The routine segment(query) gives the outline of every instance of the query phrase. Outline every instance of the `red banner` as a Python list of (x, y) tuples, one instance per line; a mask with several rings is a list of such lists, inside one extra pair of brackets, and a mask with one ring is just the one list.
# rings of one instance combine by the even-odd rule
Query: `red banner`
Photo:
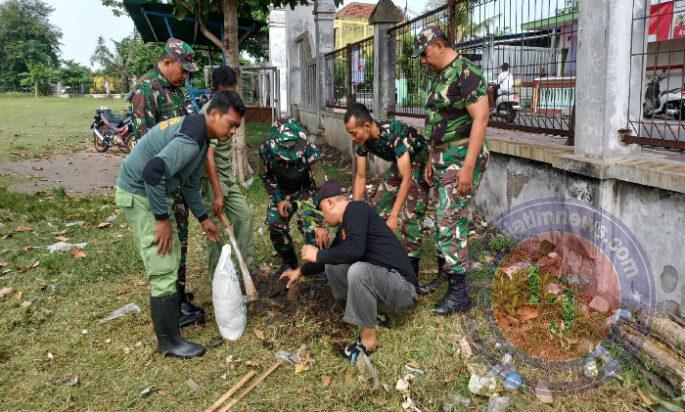
[(672, 39), (671, 31), (673, 20), (673, 2), (664, 3), (651, 5), (650, 12), (648, 37), (650, 41), (662, 41)]

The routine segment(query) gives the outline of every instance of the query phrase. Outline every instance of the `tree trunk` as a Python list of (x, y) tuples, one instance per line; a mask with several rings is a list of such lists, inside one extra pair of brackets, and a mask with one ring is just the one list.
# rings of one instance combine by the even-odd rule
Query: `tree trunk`
[[(229, 66), (234, 69), (237, 79), (237, 92), (242, 96), (242, 91), (241, 72), (239, 60), (238, 19), (238, 0), (224, 0), (223, 4), (224, 18), (224, 48), (228, 55), (227, 60)], [(247, 150), (245, 140), (245, 122), (243, 122), (236, 132), (232, 139), (234, 168), (235, 169), (236, 177), (239, 182), (244, 183), (249, 175), (249, 168), (247, 160)]]
[(34, 97), (37, 98), (38, 96), (38, 90), (39, 86), (38, 81), (35, 81), (34, 84)]
[(451, 44), (455, 44), (456, 28), (456, 0), (448, 0), (448, 38)]

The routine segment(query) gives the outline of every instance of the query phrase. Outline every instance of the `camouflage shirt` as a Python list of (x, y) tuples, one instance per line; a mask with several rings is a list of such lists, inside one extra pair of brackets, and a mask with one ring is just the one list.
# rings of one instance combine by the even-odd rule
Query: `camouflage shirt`
[(428, 95), (426, 105), (426, 124), (424, 132), (431, 144), (435, 146), (469, 137), (473, 120), (465, 108), (469, 105), (476, 103), (481, 96), (485, 96), (487, 92), (487, 87), (480, 69), (467, 59), (459, 56), (442, 71), (436, 77), (432, 82)]
[(411, 127), (404, 123), (396, 120), (382, 122), (376, 122), (379, 128), (380, 133), (378, 139), (369, 139), (363, 144), (356, 147), (356, 155), (366, 157), (369, 152), (387, 161), (396, 163), (399, 158), (408, 152), (412, 166), (415, 167), (424, 162), (427, 157), (427, 144), (425, 138), (415, 128)]
[(297, 140), (289, 142), (287, 155), (283, 146), (278, 143), (278, 136), (271, 136), (260, 146), (259, 155), (264, 167), (262, 178), (267, 192), (274, 204), (286, 199), (289, 194), (301, 192), (301, 199), (311, 198), (325, 180), (325, 175), (320, 163), (320, 152), (317, 147), (306, 138), (298, 136)]
[(165, 120), (179, 116), (184, 116), (188, 114), (183, 104), (184, 98), (181, 88), (173, 86), (166, 80), (157, 67), (144, 75), (139, 79), (134, 89), (131, 99), (131, 103), (133, 115), (132, 123), (136, 140), (140, 139), (144, 134), (158, 123)]

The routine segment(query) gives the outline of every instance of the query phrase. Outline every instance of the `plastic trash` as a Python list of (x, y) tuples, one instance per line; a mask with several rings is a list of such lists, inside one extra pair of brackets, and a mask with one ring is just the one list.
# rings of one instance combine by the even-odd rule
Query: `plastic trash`
[(522, 385), (523, 381), (521, 375), (514, 371), (510, 371), (505, 375), (504, 382), (504, 386), (506, 390), (510, 391), (514, 391), (518, 389)]
[(468, 386), (469, 390), (474, 394), (484, 396), (492, 396), (496, 390), (497, 382), (495, 376), (491, 375), (481, 376), (475, 374), (471, 374), (470, 380)]
[(232, 251), (230, 245), (224, 245), (217, 265), (214, 274), (212, 286), (212, 297), (215, 314), (215, 319), (221, 335), (226, 339), (231, 340), (237, 340), (243, 335), (247, 322), (247, 313), (240, 286), (240, 282), (237, 275), (235, 266), (231, 260)]
[(99, 320), (97, 323), (102, 324), (112, 320), (123, 316), (128, 313), (140, 313), (141, 311), (140, 307), (134, 303), (129, 303), (113, 311), (106, 317)]
[(453, 397), (452, 401), (455, 406), (463, 406), (467, 407), (471, 405), (471, 400), (456, 393)]
[(76, 244), (60, 241), (49, 246), (47, 248), (51, 253), (60, 252), (68, 252), (74, 249), (79, 249), (81, 250), (86, 248), (88, 244), (87, 242), (80, 243)]
[(140, 391), (140, 396), (144, 398), (147, 397), (153, 393), (159, 391), (159, 389), (153, 386), (147, 386)]
[(510, 401), (509, 397), (505, 396), (492, 396), (489, 400), (487, 412), (504, 412), (508, 408)]
[(587, 357), (584, 362), (583, 368), (583, 372), (585, 376), (590, 378), (598, 376), (599, 370), (598, 371), (598, 366), (595, 358), (593, 357)]
[(115, 222), (118, 218), (118, 216), (116, 215), (113, 215), (109, 216), (106, 220), (109, 222)]

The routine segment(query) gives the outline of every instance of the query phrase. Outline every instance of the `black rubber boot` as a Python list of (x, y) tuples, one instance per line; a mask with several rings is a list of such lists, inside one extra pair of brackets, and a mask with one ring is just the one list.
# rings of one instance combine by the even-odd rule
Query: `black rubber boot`
[(449, 285), (445, 295), (435, 306), (433, 310), (435, 314), (446, 316), (456, 312), (465, 312), (469, 310), (471, 306), (471, 301), (467, 291), (465, 274), (461, 275), (451, 275), (449, 279)]
[(448, 274), (443, 271), (445, 261), (444, 257), (437, 256), (438, 268), (438, 272), (437, 276), (425, 285), (420, 285), (417, 289), (417, 293), (423, 295), (430, 293), (438, 289), (446, 282), (448, 278)]
[(183, 358), (189, 358), (203, 355), (207, 349), (204, 346), (187, 341), (180, 335), (179, 314), (179, 309), (178, 294), (159, 297), (150, 297), (151, 315), (158, 344), (158, 352), (167, 356), (171, 356)]
[(192, 295), (185, 292), (185, 270), (181, 271), (179, 270), (177, 282), (176, 284), (179, 304), (180, 316), (180, 327), (182, 328), (192, 324), (196, 324), (204, 322), (205, 316), (204, 310), (196, 306), (191, 303)]
[(286, 270), (298, 268), (298, 261), (294, 251), (290, 250), (291, 251), (281, 254), (282, 263), (280, 267), (274, 272), (274, 277), (279, 278)]

